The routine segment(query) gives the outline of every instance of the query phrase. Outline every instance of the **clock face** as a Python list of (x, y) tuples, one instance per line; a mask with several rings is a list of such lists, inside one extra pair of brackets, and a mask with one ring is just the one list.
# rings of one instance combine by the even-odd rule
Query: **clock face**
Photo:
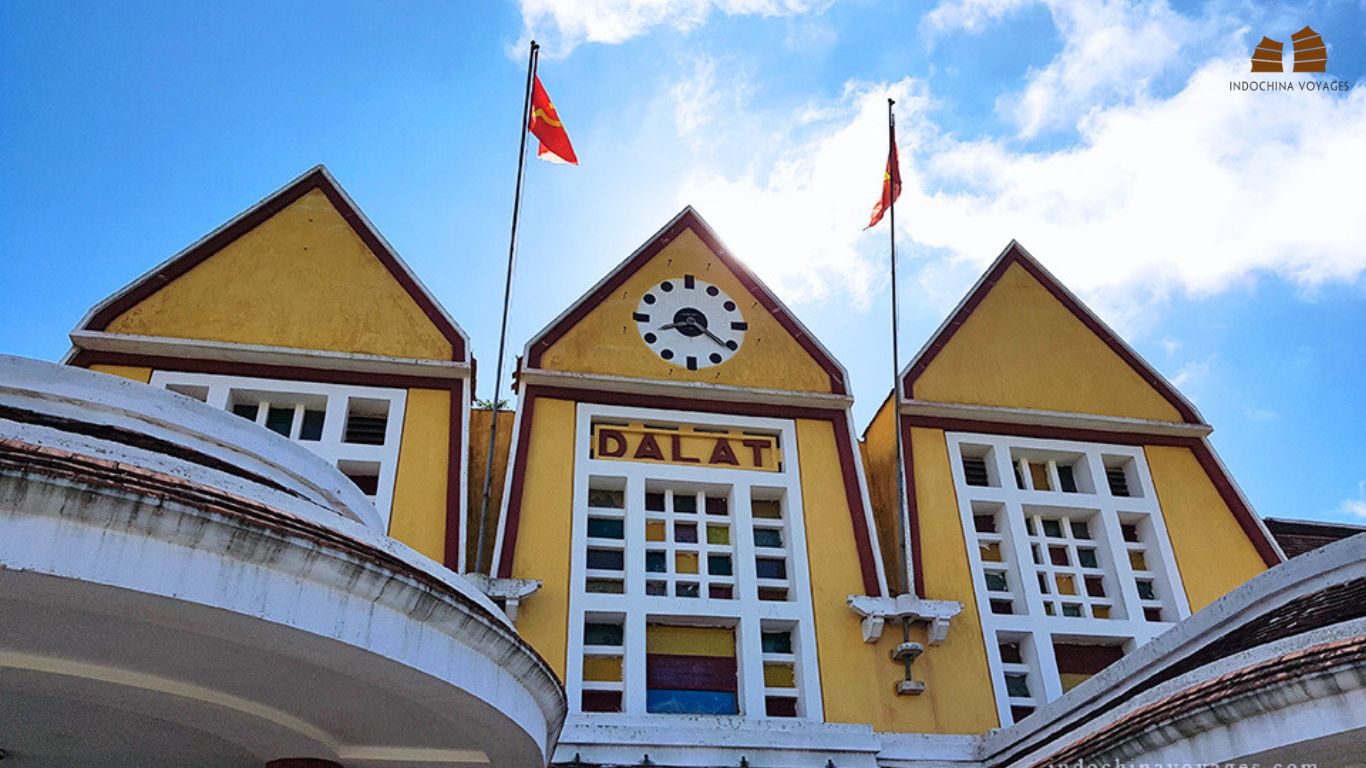
[(662, 359), (690, 370), (698, 370), (723, 363), (736, 353), (743, 342), (748, 326), (735, 301), (718, 288), (691, 275), (665, 280), (649, 288), (642, 298), (633, 316), (643, 340)]

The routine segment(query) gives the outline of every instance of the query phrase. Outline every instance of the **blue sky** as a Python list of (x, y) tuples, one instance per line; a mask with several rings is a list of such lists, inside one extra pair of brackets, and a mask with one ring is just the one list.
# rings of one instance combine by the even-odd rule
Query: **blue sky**
[(0, 5), (0, 351), (56, 360), (67, 348), (65, 334), (91, 305), (316, 163), (324, 162), (474, 339), (476, 355), (493, 364), (527, 38), (544, 43), (541, 74), (576, 144), (580, 168), (530, 164), (511, 337), (518, 346), (682, 207), (691, 202), (850, 369), (863, 422), (889, 388), (885, 232), (861, 232), (882, 174), (885, 98), (896, 97), (906, 189), (897, 213), (903, 264), (903, 360), (917, 349), (1010, 238), (1016, 237), (1192, 398), (1216, 430), (1212, 440), (1262, 515), (1366, 522), (1366, 449), (1366, 212), (1359, 189), (1366, 174), (1366, 93), (1233, 93), (1228, 81), (1248, 79), (1247, 56), (1263, 34), (1282, 40), (1309, 23), (1330, 45), (1329, 79), (1366, 86), (1366, 16), (1360, 3), (1157, 3), (1098, 0), (933, 0), (929, 2), (700, 0), (487, 3), (111, 3), (13, 0)]

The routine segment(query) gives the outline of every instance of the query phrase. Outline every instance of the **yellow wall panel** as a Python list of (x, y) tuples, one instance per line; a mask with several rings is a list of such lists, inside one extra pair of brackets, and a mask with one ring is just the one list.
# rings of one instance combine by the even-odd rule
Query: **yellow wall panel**
[(1181, 422), (1179, 412), (1017, 263), (1013, 263), (914, 384), (914, 398), (938, 401), (1072, 412)]
[(727, 627), (707, 627), (652, 624), (647, 629), (647, 652), (653, 654), (664, 654), (731, 658), (736, 656), (734, 629)]
[[(871, 723), (876, 730), (939, 733), (978, 733), (998, 726), (983, 643), (967, 572), (966, 551), (950, 479), (942, 431), (919, 430), (918, 440), (930, 444), (937, 435), (939, 445), (916, 446), (916, 458), (935, 479), (917, 496), (943, 519), (932, 520), (923, 542), (934, 554), (927, 562), (929, 598), (963, 601), (964, 613), (954, 620), (946, 643), (931, 647), (915, 662), (915, 677), (928, 683), (926, 695), (900, 698), (893, 690), (902, 668), (890, 659), (890, 652), (901, 640), (900, 627), (888, 625), (878, 644), (863, 643), (859, 618), (844, 605), (847, 595), (862, 593), (862, 584), (847, 503), (844, 496), (833, 429), (827, 421), (797, 420), (797, 431), (816, 631), (826, 721), (846, 723)], [(926, 642), (923, 627), (913, 629), (912, 640)]]
[[(757, 301), (692, 230), (688, 229), (634, 273), (612, 294), (542, 354), (541, 368), (631, 377), (715, 383), (739, 386), (822, 392), (831, 391), (830, 376)], [(678, 277), (686, 273), (717, 286), (736, 301), (750, 327), (735, 357), (720, 365), (695, 371), (669, 364), (653, 353), (641, 338), (632, 315), (646, 290), (665, 279)]]
[(895, 426), (892, 416), (893, 407), (889, 396), (875, 415), (864, 434), (860, 447), (864, 464), (869, 496), (873, 511), (881, 555), (886, 569), (890, 588), (898, 592), (906, 591), (902, 573), (900, 544), (901, 538), (900, 509), (897, 505), (897, 481), (895, 455)]
[(520, 523), (512, 567), (512, 577), (543, 580), (543, 586), (530, 598), (520, 605), (516, 625), (519, 632), (547, 661), (559, 677), (564, 680), (566, 665), (572, 519), (573, 463), (568, 457), (574, 456), (575, 402), (541, 397), (536, 400), (523, 488)]
[(443, 561), (445, 545), (451, 396), (446, 390), (410, 389), (407, 396), (389, 531), (389, 535), (439, 562)]
[[(942, 645), (931, 647), (915, 663), (916, 671), (927, 684), (928, 692), (919, 698), (929, 711), (918, 716), (933, 723), (934, 733), (972, 733), (998, 727), (994, 696), (970, 569), (963, 526), (950, 471), (949, 456), (943, 430), (912, 427), (910, 431), (925, 596), (929, 599), (960, 601), (963, 611), (952, 621), (948, 639)], [(901, 722), (903, 728), (915, 728), (916, 719)]]
[(1146, 446), (1145, 453), (1182, 580), (1193, 612), (1199, 610), (1264, 570), (1264, 562), (1190, 449), (1184, 447)]
[(105, 330), (116, 333), (161, 336), (333, 351), (447, 360), (453, 355), (450, 344), (321, 192), (314, 189), (112, 321)]
[[(476, 563), (476, 539), (478, 534), (483, 494), (483, 485), (488, 456), (491, 410), (478, 408), (470, 410), (470, 420), (466, 520), (467, 526), (466, 564), (468, 569), (473, 569)], [(515, 413), (509, 410), (498, 411), (498, 421), (494, 459), (494, 470), (491, 481), (488, 515), (485, 525), (484, 557), (482, 561), (486, 569), (493, 560), (493, 550), (499, 521)]]
[(149, 383), (152, 372), (151, 368), (130, 366), (95, 364), (89, 367), (90, 370), (117, 376), (137, 381), (145, 384)]

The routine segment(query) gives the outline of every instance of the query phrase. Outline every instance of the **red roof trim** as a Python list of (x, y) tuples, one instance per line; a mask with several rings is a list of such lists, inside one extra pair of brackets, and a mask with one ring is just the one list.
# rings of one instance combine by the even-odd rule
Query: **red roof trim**
[(1205, 424), (1193, 406), (1164, 378), (1144, 361), (1094, 314), (1049, 273), (1017, 241), (1012, 241), (955, 312), (908, 367), (903, 377), (903, 392), (913, 394), (913, 385), (1000, 280), (1012, 264), (1018, 264), (1046, 288), (1053, 296), (1174, 407), (1187, 424)]
[(549, 327), (532, 339), (527, 346), (527, 367), (541, 368), (541, 355), (594, 308), (611, 296), (623, 283), (666, 246), (675, 240), (687, 229), (691, 229), (759, 302), (828, 374), (833, 394), (849, 394), (843, 369), (800, 324), (778, 300), (770, 290), (722, 244), (708, 224), (689, 206), (643, 245)]
[(95, 308), (81, 327), (82, 330), (104, 331), (112, 321), (174, 280), (183, 275), (264, 222), (312, 190), (321, 190), (355, 232), (452, 346), (452, 360), (459, 362), (467, 361), (467, 338), (430, 294), (426, 291), (321, 164), (264, 200)]

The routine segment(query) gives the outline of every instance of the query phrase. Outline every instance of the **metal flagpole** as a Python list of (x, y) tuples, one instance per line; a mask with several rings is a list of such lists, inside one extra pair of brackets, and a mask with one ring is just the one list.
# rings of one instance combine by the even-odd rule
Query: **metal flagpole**
[(533, 39), (530, 43), (529, 61), (524, 96), (524, 105), (521, 120), (515, 192), (497, 358), (495, 370), (495, 385), (491, 402), (491, 416), (476, 547), (475, 573), (484, 572), (484, 542), (487, 524), (494, 463), (498, 421), (498, 408), (506, 346), (507, 330), (522, 192), (526, 150), (526, 136), (528, 131), (533, 87), (538, 58), (539, 45)]
[[(900, 557), (905, 593), (914, 594), (915, 590), (913, 570), (909, 555), (909, 524), (906, 500), (906, 482), (903, 449), (901, 406), (902, 401), (899, 358), (899, 309), (897, 287), (897, 261), (895, 237), (895, 204), (899, 174), (899, 155), (895, 168), (889, 166), (889, 174), (895, 172), (897, 178), (889, 178), (889, 216), (890, 220), (892, 325), (891, 329), (893, 370), (893, 416), (895, 427), (897, 489)], [(895, 135), (894, 100), (888, 97), (889, 137), (889, 162), (895, 152)]]

